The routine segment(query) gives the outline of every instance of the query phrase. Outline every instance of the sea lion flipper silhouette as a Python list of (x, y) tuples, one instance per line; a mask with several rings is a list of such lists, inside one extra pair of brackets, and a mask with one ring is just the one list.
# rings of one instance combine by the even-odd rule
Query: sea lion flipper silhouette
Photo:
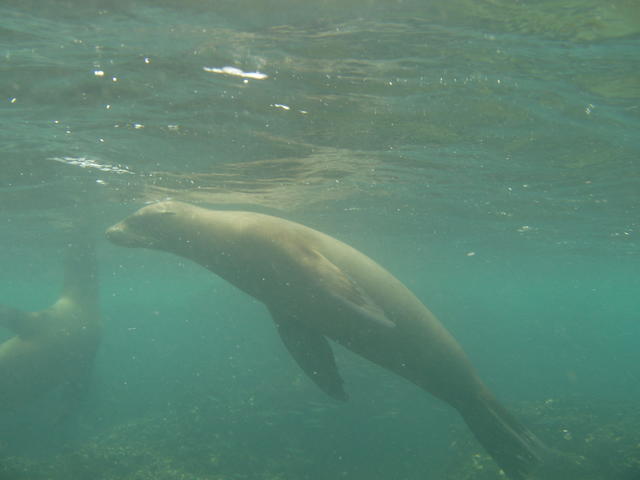
[(386, 316), (384, 312), (373, 300), (349, 275), (314, 248), (306, 248), (298, 246), (300, 251), (299, 256), (301, 263), (305, 266), (309, 284), (315, 288), (317, 297), (323, 294), (339, 304), (353, 315), (387, 328), (395, 328), (395, 323)]
[(291, 318), (292, 315), (270, 309), (271, 314), (276, 324), (281, 339), (286, 348), (296, 362), (309, 378), (323, 391), (330, 396), (338, 400), (345, 401), (348, 397), (343, 387), (344, 382), (339, 373), (331, 347), (326, 337), (310, 327), (301, 323), (298, 318)]

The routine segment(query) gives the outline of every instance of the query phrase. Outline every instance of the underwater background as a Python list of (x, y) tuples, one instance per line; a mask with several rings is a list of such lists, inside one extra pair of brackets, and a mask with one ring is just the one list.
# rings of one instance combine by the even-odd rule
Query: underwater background
[[(635, 0), (563, 0), (535, 1), (487, 0), (145, 1), (1, 0), (0, 15), (0, 303), (31, 311), (46, 308), (58, 297), (62, 283), (62, 254), (78, 219), (88, 217), (98, 247), (103, 335), (89, 391), (78, 410), (64, 416), (64, 399), (55, 391), (16, 410), (0, 412), (0, 479), (254, 480), (413, 479), (484, 480), (504, 478), (452, 408), (337, 345), (333, 347), (351, 400), (343, 404), (326, 397), (304, 375), (284, 349), (265, 307), (198, 265), (164, 253), (119, 248), (104, 240), (103, 230), (146, 203), (171, 198), (214, 208), (260, 211), (300, 222), (347, 242), (379, 262), (407, 285), (455, 336), (496, 396), (549, 445), (585, 458), (591, 480), (640, 480), (640, 8)], [(0, 342), (15, 335), (2, 329)]]

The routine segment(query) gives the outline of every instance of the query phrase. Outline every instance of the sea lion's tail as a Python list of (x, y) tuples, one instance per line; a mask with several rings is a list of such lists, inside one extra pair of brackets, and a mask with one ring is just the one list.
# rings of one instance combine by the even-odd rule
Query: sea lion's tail
[(470, 403), (468, 408), (458, 408), (466, 423), (479, 441), (496, 462), (504, 471), (510, 480), (525, 480), (530, 478), (530, 474), (536, 470), (544, 462), (548, 449), (534, 434), (507, 411), (489, 392), (485, 391), (482, 395), (481, 400)]
[(471, 430), (482, 445), (511, 480), (572, 480), (583, 479), (588, 466), (585, 458), (564, 453), (548, 447), (532, 432), (503, 407), (486, 388), (480, 395), (480, 399), (474, 402), (468, 402), (468, 407), (458, 406), (458, 410)]

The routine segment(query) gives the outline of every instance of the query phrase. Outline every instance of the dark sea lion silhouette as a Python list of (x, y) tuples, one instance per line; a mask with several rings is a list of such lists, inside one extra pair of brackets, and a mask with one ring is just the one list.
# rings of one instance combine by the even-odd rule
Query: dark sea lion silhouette
[(0, 411), (17, 408), (38, 398), (57, 387), (66, 388), (69, 397), (79, 394), (86, 386), (92, 370), (94, 359), (101, 337), (101, 318), (98, 302), (98, 288), (97, 265), (93, 240), (86, 238), (75, 238), (65, 247), (64, 282), (60, 296), (49, 308), (34, 312), (25, 312), (4, 305), (0, 306), (0, 326), (15, 332), (15, 336), (0, 344)]
[[(344, 400), (346, 396), (328, 339), (332, 339), (365, 358), (407, 379), (457, 409), (479, 441), (511, 479), (521, 480), (547, 462), (548, 451), (535, 435), (509, 413), (482, 382), (458, 343), (429, 310), (400, 281), (368, 257), (340, 241), (303, 225), (275, 217), (251, 212), (210, 210), (178, 202), (168, 201), (147, 206), (107, 230), (107, 237), (116, 244), (129, 247), (143, 247), (166, 251), (193, 260), (264, 303), (268, 307), (285, 346), (310, 379), (329, 395)], [(554, 477), (545, 474), (539, 478), (547, 480)]]

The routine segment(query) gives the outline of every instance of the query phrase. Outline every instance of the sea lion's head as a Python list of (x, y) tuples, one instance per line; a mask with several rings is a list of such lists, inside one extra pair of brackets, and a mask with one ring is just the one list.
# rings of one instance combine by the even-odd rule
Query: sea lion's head
[(189, 207), (188, 205), (172, 201), (164, 201), (145, 206), (120, 222), (108, 228), (106, 234), (108, 240), (119, 246), (164, 249), (171, 243), (179, 239), (179, 219), (185, 207)]

